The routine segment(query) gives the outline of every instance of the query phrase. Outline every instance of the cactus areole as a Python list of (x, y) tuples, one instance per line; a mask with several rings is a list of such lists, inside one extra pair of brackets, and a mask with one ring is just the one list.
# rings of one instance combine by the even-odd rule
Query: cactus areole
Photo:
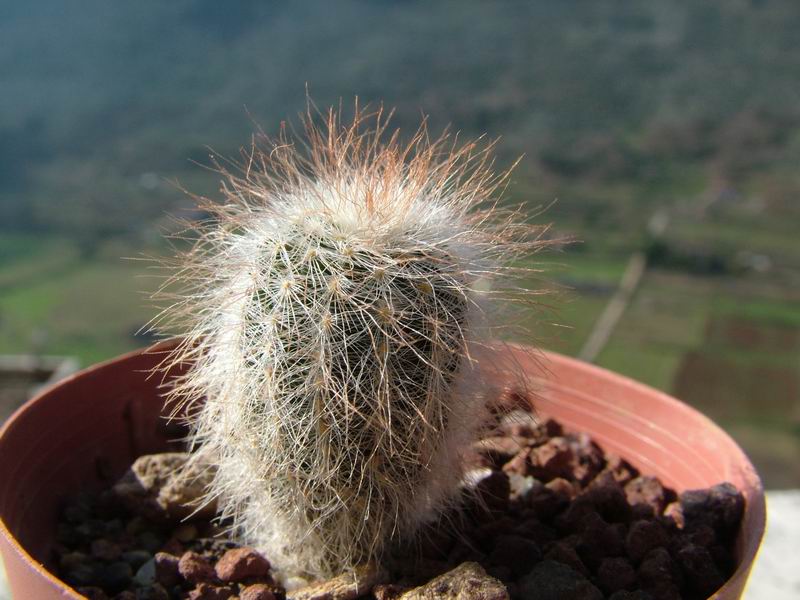
[(174, 324), (185, 340), (167, 362), (192, 365), (170, 392), (176, 410), (188, 419), (195, 459), (212, 463), (216, 473), (210, 490), (237, 539), (263, 550), (283, 577), (323, 578), (381, 559), (393, 542), (405, 539), (452, 506), (459, 496), (461, 454), (483, 422), (487, 391), (479, 371), (486, 341), (492, 337), (498, 300), (532, 300), (533, 292), (507, 283), (521, 272), (509, 265), (539, 248), (542, 229), (524, 223), (518, 210), (499, 208), (496, 194), (508, 176), (491, 172), (491, 145), (457, 144), (447, 136), (431, 142), (423, 126), (406, 144), (398, 132), (389, 133), (380, 111), (367, 115), (357, 110), (353, 121), (342, 125), (339, 112), (306, 115), (303, 135), (281, 134), (277, 139), (257, 138), (238, 163), (218, 167), (224, 178), (222, 203), (200, 200), (210, 218), (191, 227), (198, 233), (191, 249), (179, 255), (169, 290), (181, 285), (183, 291), (163, 315), (162, 325)]

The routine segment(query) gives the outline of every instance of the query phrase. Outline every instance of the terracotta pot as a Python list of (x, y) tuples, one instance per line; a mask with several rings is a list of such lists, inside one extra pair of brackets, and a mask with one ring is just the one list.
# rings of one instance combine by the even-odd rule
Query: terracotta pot
[[(161, 416), (160, 377), (147, 374), (162, 358), (169, 344), (159, 346), (160, 353), (135, 352), (78, 373), (30, 400), (0, 430), (0, 547), (15, 600), (41, 600), (82, 597), (52, 575), (51, 559), (58, 506), (64, 497), (78, 491), (102, 486), (117, 478), (138, 455), (166, 450), (168, 446)], [(550, 353), (540, 362), (522, 347), (509, 347), (497, 355), (522, 365), (533, 379), (538, 396), (536, 410), (543, 416), (554, 416), (566, 426), (587, 432), (608, 450), (620, 454), (645, 473), (656, 475), (676, 490), (705, 487), (727, 480), (739, 487), (746, 496), (746, 511), (736, 550), (740, 567), (714, 598), (740, 598), (765, 528), (765, 504), (761, 484), (750, 462), (731, 438), (700, 413), (664, 394), (623, 377), (576, 360)]]

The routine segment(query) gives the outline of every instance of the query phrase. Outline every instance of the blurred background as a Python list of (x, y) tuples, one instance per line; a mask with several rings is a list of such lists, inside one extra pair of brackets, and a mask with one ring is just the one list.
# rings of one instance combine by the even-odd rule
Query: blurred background
[(306, 84), (319, 107), (359, 99), (398, 108), (394, 123), (410, 134), (425, 112), (435, 133), (449, 124), (467, 138), (483, 134), (499, 138), (498, 165), (505, 168), (524, 153), (506, 197), (548, 210), (536, 219), (554, 223), (554, 231), (582, 241), (537, 259), (562, 293), (557, 309), (536, 325), (537, 342), (553, 350), (580, 356), (683, 398), (715, 419), (747, 449), (770, 488), (800, 487), (800, 65), (800, 5), (794, 0), (642, 0), (633, 4), (607, 0), (443, 1), (385, 0), (291, 1), (145, 0), (133, 3), (0, 0), (0, 420), (39, 384), (152, 341), (137, 331), (156, 313), (147, 296), (159, 281), (145, 263), (124, 258), (166, 252), (162, 234), (172, 228), (169, 215), (190, 215), (191, 203), (179, 187), (218, 198), (218, 177), (204, 168), (211, 147), (221, 155), (235, 156), (258, 124), (269, 134), (306, 107)]

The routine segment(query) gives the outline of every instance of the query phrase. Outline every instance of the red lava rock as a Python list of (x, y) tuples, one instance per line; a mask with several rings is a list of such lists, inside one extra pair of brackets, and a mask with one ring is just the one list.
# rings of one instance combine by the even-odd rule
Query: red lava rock
[(515, 438), (511, 436), (496, 436), (482, 439), (477, 442), (473, 445), (473, 449), (482, 454), (488, 459), (494, 468), (499, 468), (525, 448), (526, 438)]
[(640, 520), (631, 524), (625, 541), (625, 545), (628, 555), (635, 563), (639, 563), (644, 557), (648, 553), (655, 548), (664, 547), (669, 543), (669, 538), (667, 533), (663, 526), (658, 522), (654, 520)]
[(551, 480), (545, 484), (545, 487), (563, 496), (568, 499), (574, 498), (577, 494), (576, 486), (566, 479), (560, 477)]
[(582, 484), (586, 484), (594, 478), (602, 469), (604, 465), (604, 459), (602, 450), (592, 441), (588, 434), (584, 433), (575, 433), (565, 436), (575, 457), (572, 467), (572, 476)]
[(531, 448), (524, 448), (502, 466), (502, 470), (510, 475), (515, 475), (524, 477), (529, 476), (530, 468), (530, 458)]
[(533, 449), (530, 454), (531, 460), (531, 472), (538, 480), (549, 481), (557, 477), (570, 477), (572, 472), (571, 466), (576, 457), (568, 441), (562, 437), (557, 437), (551, 439), (542, 445)]
[(187, 597), (187, 600), (228, 600), (235, 596), (235, 592), (230, 588), (225, 586), (219, 586), (208, 583), (199, 583), (194, 589), (190, 591)]
[(257, 578), (268, 577), (271, 566), (268, 560), (255, 549), (246, 547), (228, 550), (220, 559), (215, 567), (216, 574), (219, 579), (226, 582), (241, 582), (251, 578)]
[(631, 480), (638, 475), (638, 471), (622, 458), (615, 454), (607, 453), (605, 457), (606, 461), (606, 465), (604, 471), (610, 473), (615, 480), (622, 485), (626, 485)]
[(516, 535), (504, 535), (496, 538), (493, 549), (488, 558), (490, 563), (499, 566), (504, 566), (510, 569), (515, 579), (529, 572), (542, 557), (541, 549), (536, 542)]
[(269, 585), (260, 583), (245, 587), (240, 591), (239, 596), (240, 600), (278, 600), (276, 595), (273, 588)]
[(688, 544), (678, 551), (676, 559), (686, 577), (688, 585), (699, 594), (706, 598), (723, 585), (725, 579), (720, 573), (711, 555), (707, 549), (693, 544)]
[(178, 569), (180, 574), (187, 582), (197, 584), (197, 583), (213, 581), (216, 575), (214, 569), (205, 558), (195, 552), (189, 551), (183, 554), (180, 559), (178, 565)]
[(155, 578), (157, 582), (169, 588), (178, 584), (181, 580), (181, 574), (179, 568), (180, 559), (176, 556), (163, 552), (159, 552), (154, 556), (155, 568)]
[(634, 587), (636, 580), (636, 571), (628, 559), (620, 557), (607, 557), (601, 562), (597, 570), (596, 582), (603, 591), (610, 594), (619, 590), (628, 590)]
[(640, 476), (630, 481), (626, 484), (624, 489), (628, 502), (632, 505), (642, 505), (646, 506), (650, 509), (649, 516), (661, 515), (665, 507), (665, 491), (659, 480), (651, 476)]

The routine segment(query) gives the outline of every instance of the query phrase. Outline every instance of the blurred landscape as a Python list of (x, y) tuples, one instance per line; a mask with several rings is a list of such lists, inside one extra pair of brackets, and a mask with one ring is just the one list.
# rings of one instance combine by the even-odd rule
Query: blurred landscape
[[(162, 234), (174, 228), (169, 215), (188, 216), (192, 205), (180, 188), (218, 198), (218, 176), (206, 169), (210, 147), (221, 156), (236, 156), (258, 125), (270, 134), (306, 107), (306, 85), (318, 106), (359, 101), (397, 108), (394, 124), (411, 134), (425, 112), (435, 133), (448, 125), (466, 139), (483, 134), (498, 138), (498, 166), (503, 169), (523, 154), (507, 193), (508, 201), (527, 202), (536, 219), (581, 242), (536, 259), (561, 292), (555, 308), (534, 324), (537, 343), (566, 354), (580, 353), (633, 256), (645, 257), (644, 275), (595, 362), (678, 396), (713, 417), (747, 449), (770, 488), (800, 487), (800, 47), (800, 7), (795, 0), (644, 0), (633, 4), (604, 0), (478, 1), (357, 0), (293, 2), (183, 0), (128, 3), (0, 0), (0, 354), (74, 355), (85, 366), (150, 342), (139, 330), (156, 312), (147, 296), (159, 284), (158, 273), (145, 262), (125, 258), (166, 252)], [(656, 214), (664, 232), (647, 230)]]

